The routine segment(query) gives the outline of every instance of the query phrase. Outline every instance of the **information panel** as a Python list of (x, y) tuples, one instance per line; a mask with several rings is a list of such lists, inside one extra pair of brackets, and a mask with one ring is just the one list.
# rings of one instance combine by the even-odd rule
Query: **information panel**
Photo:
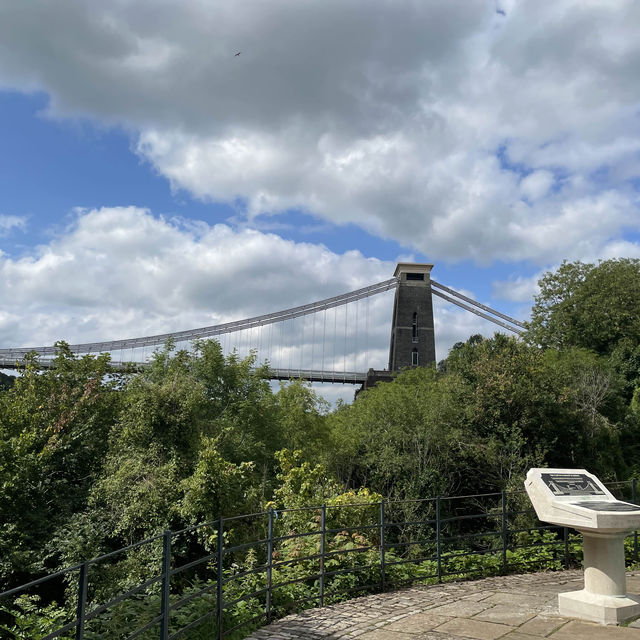
[(579, 473), (542, 473), (540, 477), (546, 486), (550, 489), (554, 496), (587, 496), (606, 495), (604, 491), (590, 478), (587, 475)]
[(576, 506), (597, 511), (612, 512), (627, 512), (640, 511), (640, 506), (635, 505), (623, 502), (597, 501), (581, 501), (583, 502), (572, 503)]

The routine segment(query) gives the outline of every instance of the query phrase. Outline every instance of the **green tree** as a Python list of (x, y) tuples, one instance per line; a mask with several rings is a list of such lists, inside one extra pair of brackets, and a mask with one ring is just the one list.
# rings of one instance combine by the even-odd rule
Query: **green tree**
[[(253, 369), (255, 358), (240, 359), (235, 354), (225, 357), (216, 341), (195, 342), (193, 352), (175, 351), (171, 342), (156, 353), (149, 367), (131, 378), (121, 392), (120, 411), (110, 431), (102, 473), (91, 487), (88, 510), (73, 524), (79, 533), (64, 546), (74, 555), (67, 558), (68, 562), (76, 561), (88, 550), (121, 546), (160, 532), (224, 515), (249, 511), (259, 505), (275, 478), (273, 453), (281, 446), (277, 407), (264, 368)], [(100, 542), (94, 536), (105, 536)]]
[(124, 379), (110, 372), (108, 355), (75, 357), (65, 343), (56, 343), (57, 355), (48, 370), (40, 371), (35, 353), (27, 357), (22, 370), (10, 390), (0, 393), (0, 511), (3, 517), (0, 526), (0, 576), (16, 581), (41, 568), (47, 562), (46, 545), (58, 527), (62, 526), (74, 513), (84, 509), (93, 483), (101, 474), (110, 429), (119, 410), (120, 396), (117, 392)]
[(539, 282), (540, 292), (536, 297), (525, 338), (531, 344), (562, 349), (570, 347), (580, 347), (608, 357), (615, 371), (622, 375), (622, 385), (620, 389), (626, 402), (630, 402), (635, 390), (640, 384), (640, 260), (623, 258), (604, 261), (597, 265), (578, 262), (564, 262), (556, 271), (545, 274)]
[(8, 389), (12, 387), (15, 380), (15, 376), (8, 375), (0, 371), (0, 391)]
[(638, 345), (640, 338), (640, 259), (621, 258), (603, 261), (597, 265), (578, 262), (564, 262), (556, 271), (545, 274), (539, 282), (540, 293), (536, 296), (526, 336), (528, 341), (546, 348), (551, 347), (562, 348), (572, 346), (582, 347), (604, 355), (610, 355), (622, 341), (628, 341), (632, 348)]
[(329, 410), (329, 403), (314, 392), (309, 383), (301, 380), (295, 380), (288, 383), (281, 383), (280, 388), (275, 397), (279, 415), (280, 436), (283, 442), (283, 446), (291, 450), (298, 450), (306, 452), (310, 456), (316, 456), (326, 443), (328, 435), (328, 430), (326, 416)]
[(329, 417), (331, 435), (329, 464), (347, 488), (366, 486), (387, 497), (421, 498), (451, 491), (464, 473), (465, 459), (464, 438), (460, 435), (464, 425), (464, 407), (459, 401), (461, 379), (451, 376), (439, 379), (434, 369), (417, 368), (399, 374), (393, 382), (379, 385), (361, 394), (353, 405), (341, 407)]
[(331, 438), (327, 463), (346, 486), (367, 486), (389, 498), (425, 498), (439, 494), (476, 493), (521, 487), (524, 474), (532, 466), (586, 466), (608, 479), (626, 477), (632, 457), (620, 444), (633, 436), (633, 421), (626, 421), (626, 408), (620, 398), (620, 378), (607, 359), (584, 349), (544, 350), (498, 333), (489, 340), (476, 335), (454, 347), (439, 371), (421, 368), (401, 373), (392, 383), (382, 384), (360, 395), (354, 405), (342, 407), (329, 416)]
[(549, 466), (587, 466), (609, 478), (625, 473), (626, 463), (619, 447), (619, 423), (624, 419), (625, 408), (619, 397), (620, 384), (619, 377), (606, 359), (584, 349), (570, 348), (561, 351), (554, 349), (543, 350), (497, 333), (491, 340), (473, 337), (465, 344), (457, 345), (447, 360), (447, 371), (461, 374), (470, 386), (471, 392), (465, 403), (472, 433), (481, 438), (480, 443), (488, 443), (487, 452), (494, 451), (494, 463), (483, 465), (478, 473), (493, 473), (493, 486), (507, 486), (510, 479), (517, 484), (528, 467), (543, 463)]
[(219, 452), (214, 438), (204, 437), (198, 455), (198, 459), (193, 474), (183, 480), (180, 489), (184, 493), (180, 505), (181, 514), (186, 522), (197, 523), (210, 521), (221, 515), (230, 516), (242, 511), (242, 507), (248, 503), (252, 492), (251, 481), (253, 477), (254, 464), (250, 462), (235, 464), (224, 459)]

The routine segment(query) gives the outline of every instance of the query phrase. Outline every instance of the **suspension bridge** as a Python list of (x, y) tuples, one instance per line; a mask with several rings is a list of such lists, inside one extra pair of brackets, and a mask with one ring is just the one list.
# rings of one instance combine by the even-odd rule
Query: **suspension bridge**
[[(359, 289), (300, 306), (227, 323), (150, 336), (68, 345), (75, 356), (109, 353), (113, 366), (132, 365), (137, 368), (144, 367), (155, 352), (170, 340), (177, 349), (191, 349), (194, 340), (212, 338), (219, 341), (225, 354), (236, 352), (240, 357), (254, 353), (258, 362), (268, 362), (271, 380), (285, 380), (300, 378), (314, 382), (369, 385), (391, 378), (391, 374), (404, 368), (428, 365), (435, 361), (435, 345), (432, 297), (435, 296), (489, 321), (510, 332), (520, 334), (524, 327), (522, 322), (476, 301), (430, 278), (431, 264), (399, 263), (392, 278)], [(0, 369), (19, 369), (26, 355), (35, 352), (38, 356), (38, 365), (43, 368), (50, 366), (57, 353), (56, 346), (0, 348)], [(380, 367), (385, 357), (380, 348), (370, 348), (372, 342), (380, 343), (380, 336), (373, 336), (381, 324), (377, 321), (388, 309), (388, 295), (394, 295), (388, 367)]]

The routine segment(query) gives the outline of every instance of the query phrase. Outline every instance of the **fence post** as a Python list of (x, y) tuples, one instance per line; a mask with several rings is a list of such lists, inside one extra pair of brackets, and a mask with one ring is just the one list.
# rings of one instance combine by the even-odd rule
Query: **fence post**
[(324, 606), (325, 559), (326, 519), (326, 505), (322, 505), (321, 510), (321, 518), (320, 557), (319, 595), (319, 600), (320, 608)]
[(218, 519), (217, 528), (217, 576), (216, 591), (217, 595), (216, 597), (217, 607), (216, 611), (217, 625), (217, 636), (218, 640), (222, 640), (223, 626), (223, 612), (222, 608), (223, 592), (223, 519), (221, 515)]
[(88, 580), (88, 563), (84, 562), (80, 567), (78, 587), (77, 606), (77, 623), (75, 636), (76, 640), (83, 640), (84, 636), (84, 629), (86, 604), (87, 600)]
[(385, 502), (383, 499), (380, 504), (380, 561), (381, 583), (381, 589), (384, 593), (386, 586), (386, 578), (385, 555)]
[[(637, 529), (634, 533), (634, 561), (638, 563), (638, 532)], [(637, 479), (633, 477), (632, 482), (632, 502), (637, 504)]]
[(442, 554), (441, 543), (441, 500), (440, 496), (436, 496), (436, 543), (437, 565), (437, 572), (438, 582), (441, 583), (442, 581), (442, 573), (441, 558)]
[(170, 594), (171, 572), (171, 530), (165, 530), (163, 535), (162, 570), (161, 613), (162, 617), (161, 619), (160, 640), (168, 640), (169, 636), (170, 612)]
[(272, 590), (272, 569), (273, 547), (273, 537), (274, 515), (273, 509), (269, 507), (268, 514), (268, 523), (267, 546), (267, 561), (266, 580), (267, 584), (266, 599), (266, 611), (267, 621), (271, 622)]
[(564, 539), (564, 563), (565, 569), (569, 569), (569, 544), (568, 527), (564, 527), (563, 533)]
[(508, 541), (507, 520), (507, 513), (506, 509), (507, 505), (506, 492), (502, 489), (501, 496), (501, 519), (502, 555), (502, 564), (503, 572), (506, 572), (507, 568), (507, 545)]

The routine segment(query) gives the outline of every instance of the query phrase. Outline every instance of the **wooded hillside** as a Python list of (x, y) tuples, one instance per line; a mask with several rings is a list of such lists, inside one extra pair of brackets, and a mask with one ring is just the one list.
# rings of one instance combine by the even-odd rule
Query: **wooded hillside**
[[(199, 342), (194, 355), (174, 351), (171, 344), (156, 355), (151, 366), (142, 373), (111, 373), (107, 356), (75, 358), (61, 342), (53, 369), (38, 372), (35, 357), (29, 358), (13, 386), (0, 392), (0, 589), (19, 584), (43, 573), (125, 545), (152, 534), (215, 518), (259, 510), (268, 505), (295, 507), (339, 498), (340, 494), (417, 498), (441, 494), (474, 493), (519, 487), (530, 466), (585, 467), (607, 480), (624, 479), (640, 473), (640, 261), (612, 260), (596, 265), (566, 262), (555, 272), (544, 275), (523, 341), (497, 334), (489, 340), (476, 335), (456, 345), (437, 368), (419, 368), (401, 373), (394, 381), (363, 392), (353, 404), (332, 409), (303, 382), (291, 382), (272, 392), (265, 368), (252, 371), (253, 361), (224, 357), (216, 341)], [(134, 566), (112, 579), (125, 583), (139, 570)]]

